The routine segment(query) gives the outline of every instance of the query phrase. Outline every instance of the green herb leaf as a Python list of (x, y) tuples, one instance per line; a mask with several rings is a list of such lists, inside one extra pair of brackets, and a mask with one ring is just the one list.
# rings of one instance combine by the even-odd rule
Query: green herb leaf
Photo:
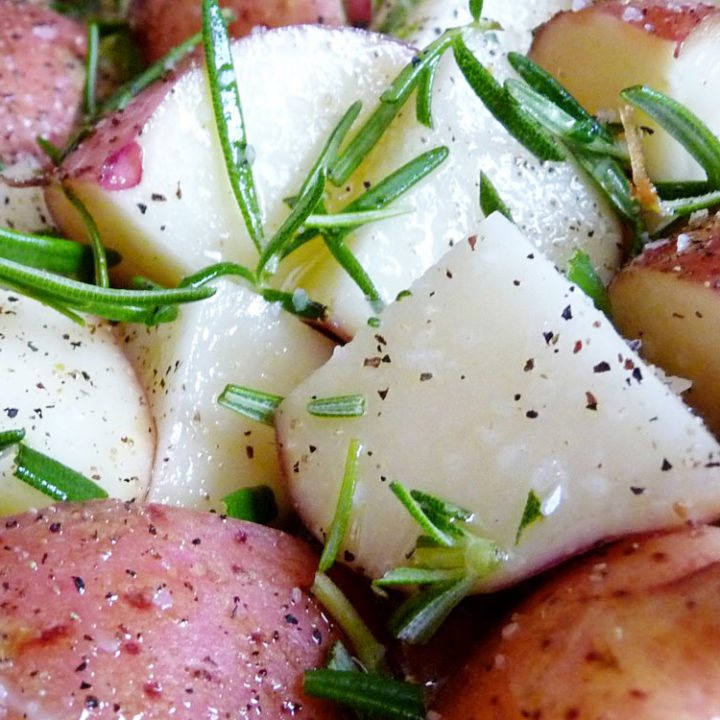
[(483, 7), (483, 0), (470, 0), (469, 5), (470, 12), (475, 22), (478, 22), (481, 18)]
[(219, 137), (231, 186), (250, 236), (258, 251), (262, 251), (265, 243), (260, 208), (250, 162), (249, 151), (231, 49), (226, 25), (217, 0), (203, 0), (203, 38), (212, 103)]
[(438, 56), (430, 62), (422, 74), (418, 83), (416, 101), (416, 117), (419, 123), (431, 129), (434, 125), (432, 117), (432, 99), (436, 72), (439, 65), (440, 57)]
[(445, 32), (418, 55), (400, 72), (391, 85), (382, 95), (380, 104), (361, 127), (332, 167), (329, 174), (330, 181), (337, 186), (342, 186), (375, 146), (399, 111), (408, 99), (411, 93), (420, 83), (427, 68), (450, 47), (455, 30)]
[(202, 41), (203, 37), (202, 32), (198, 32), (172, 49), (168, 54), (148, 67), (143, 72), (132, 79), (118, 90), (102, 104), (99, 114), (103, 115), (125, 109), (135, 96), (161, 78), (170, 70), (174, 68), (181, 59), (193, 52)]
[(666, 182), (655, 182), (654, 185), (659, 197), (663, 200), (674, 200), (678, 199), (705, 195), (713, 191), (711, 184), (706, 181), (681, 181), (677, 182), (671, 181)]
[(576, 285), (592, 299), (595, 307), (609, 317), (612, 314), (607, 289), (602, 281), (595, 271), (589, 256), (584, 252), (578, 249), (569, 260), (567, 274), (568, 280)]
[(704, 123), (685, 106), (660, 92), (645, 86), (634, 86), (623, 90), (620, 94), (622, 98), (644, 112), (655, 120), (689, 152), (705, 171), (713, 189), (720, 189), (720, 141)]
[[(86, 277), (93, 267), (93, 253), (89, 246), (74, 241), (47, 235), (31, 235), (0, 227), (0, 257), (28, 266), (50, 272), (82, 277)], [(121, 257), (113, 251), (107, 251), (106, 258), (108, 266), (116, 265)]]
[(486, 174), (482, 172), (480, 174), (480, 206), (484, 216), (488, 216), (494, 212), (499, 212), (513, 223), (511, 212), (500, 196), (498, 192)]
[(309, 320), (323, 320), (327, 314), (327, 307), (321, 303), (311, 300), (306, 291), (301, 288), (296, 288), (293, 292), (288, 292), (277, 290), (270, 288), (264, 288), (259, 291), (267, 302), (279, 302), (287, 312)]
[(100, 287), (109, 289), (110, 285), (106, 252), (101, 240), (99, 230), (92, 216), (78, 196), (68, 186), (63, 186), (63, 191), (65, 195), (78, 212), (86, 228), (90, 241), (94, 264), (95, 283)]
[(19, 479), (57, 501), (82, 501), (108, 497), (107, 493), (92, 481), (84, 476), (53, 459), (26, 446), (21, 444), (16, 460), (15, 476)]
[(0, 431), (0, 452), (13, 445), (20, 443), (23, 439), (26, 433), (24, 428), (19, 428), (19, 429)]
[(364, 395), (346, 395), (344, 396), (338, 396), (312, 399), (307, 405), (307, 411), (312, 415), (322, 417), (342, 417), (347, 418), (364, 416), (366, 408), (366, 400)]
[(334, 563), (345, 536), (350, 519), (358, 476), (358, 468), (362, 447), (358, 439), (352, 439), (349, 444), (343, 477), (339, 493), (335, 512), (319, 563), (319, 571), (324, 574)]
[(256, 271), (256, 276), (261, 279), (269, 273), (273, 273), (279, 260), (288, 254), (288, 247), (292, 244), (295, 233), (318, 206), (323, 197), (329, 167), (335, 161), (340, 145), (350, 129), (361, 109), (361, 103), (356, 102), (348, 109), (332, 132), (327, 142), (305, 180), (298, 194), (294, 199), (291, 213), (263, 250)]
[(406, 510), (422, 529), (424, 533), (434, 541), (438, 545), (445, 547), (452, 547), (453, 543), (453, 537), (438, 529), (432, 521), (427, 516), (420, 503), (400, 483), (392, 482), (389, 487), (403, 505)]
[(428, 587), (428, 588), (412, 596), (397, 609), (390, 621), (389, 627), (394, 637), (413, 644), (422, 644), (427, 642), (439, 628), (451, 612), (471, 591), (476, 581), (476, 576), (463, 574), (460, 578)]
[(404, 208), (385, 208), (383, 209), (354, 212), (343, 212), (331, 214), (325, 214), (311, 215), (307, 217), (303, 224), (306, 228), (317, 228), (322, 229), (326, 228), (337, 229), (341, 229), (348, 228), (352, 230), (363, 225), (373, 222), (381, 221), (387, 219), (410, 213), (412, 210)]
[(274, 421), (274, 413), (283, 398), (280, 396), (274, 395), (238, 385), (228, 384), (217, 400), (220, 405), (248, 418), (271, 426)]
[(325, 573), (316, 573), (315, 578), (311, 591), (315, 597), (333, 617), (350, 641), (357, 656), (364, 667), (372, 673), (382, 668), (386, 648), (376, 640), (360, 616), (347, 598)]
[(533, 489), (530, 489), (516, 535), (516, 544), (518, 543), (522, 534), (529, 526), (542, 519), (543, 515), (541, 509), (541, 501)]
[(265, 525), (270, 523), (279, 515), (274, 493), (271, 488), (265, 485), (260, 485), (240, 489), (222, 498), (226, 508), (226, 514), (230, 517)]
[(372, 581), (373, 588), (379, 588), (399, 586), (428, 585), (446, 583), (457, 580), (465, 576), (465, 572), (461, 569), (455, 568), (447, 568), (434, 569), (422, 567), (398, 567), (389, 571), (381, 578)]
[(532, 153), (542, 161), (561, 161), (565, 159), (565, 154), (553, 138), (509, 93), (478, 60), (466, 44), (461, 34), (453, 39), (453, 51), (457, 64), (470, 86), (489, 111), (506, 129), (514, 137)]
[(84, 99), (85, 113), (90, 117), (94, 117), (97, 109), (96, 96), (99, 42), (99, 28), (97, 22), (90, 22), (88, 26), (87, 50), (86, 55), (86, 72), (84, 94)]
[(151, 325), (168, 320), (167, 306), (198, 301), (212, 296), (216, 291), (212, 288), (183, 288), (139, 291), (98, 287), (18, 264), (12, 261), (0, 258), (0, 284), (35, 298), (71, 316), (79, 312), (88, 313), (122, 322), (137, 322)]
[(423, 692), (419, 686), (392, 679), (381, 675), (323, 669), (305, 671), (304, 690), (306, 694), (331, 700), (359, 711), (371, 713), (373, 717), (378, 717), (402, 720), (425, 720), (426, 716)]
[(614, 140), (612, 135), (591, 115), (581, 105), (553, 76), (538, 65), (528, 57), (516, 52), (509, 52), (507, 58), (510, 64), (527, 83), (532, 88), (573, 118), (582, 122), (592, 127), (592, 134), (610, 143)]

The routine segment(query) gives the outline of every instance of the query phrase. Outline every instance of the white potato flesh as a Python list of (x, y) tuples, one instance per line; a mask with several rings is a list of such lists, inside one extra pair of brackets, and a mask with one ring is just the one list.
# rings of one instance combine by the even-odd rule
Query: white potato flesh
[[(1, 388), (0, 431), (23, 428), (28, 446), (57, 460), (90, 478), (107, 491), (110, 496), (126, 500), (144, 499), (149, 482), (154, 450), (154, 427), (143, 393), (131, 366), (116, 343), (109, 325), (91, 318), (84, 327), (33, 300), (2, 290), (0, 294), (0, 384)], [(50, 504), (50, 498), (24, 484), (13, 476), (15, 449), (11, 448), (0, 454), (0, 513), (13, 513)]]
[[(438, 70), (435, 89), (435, 131), (418, 125), (412, 100), (389, 129), (381, 142), (343, 187), (329, 190), (328, 207), (334, 211), (424, 151), (443, 145), (450, 148), (450, 159), (395, 204), (409, 213), (357, 230), (347, 242), (387, 303), (438, 259), (450, 245), (466, 236), (481, 218), (478, 201), (478, 181), (481, 168), (498, 186), (522, 227), (561, 265), (579, 245), (586, 249), (605, 278), (619, 264), (619, 226), (569, 165), (539, 165), (493, 120), (467, 86), (449, 53)], [(210, 262), (233, 260), (253, 266), (257, 258), (229, 189), (213, 128), (204, 71), (197, 69), (182, 76), (159, 104), (133, 140), (142, 149), (142, 179), (132, 188), (108, 191), (87, 168), (98, 161), (91, 146), (139, 119), (127, 110), (116, 129), (109, 122), (65, 165), (69, 183), (93, 212), (109, 244), (127, 257), (126, 268), (169, 283)], [(374, 108), (387, 84), (414, 57), (412, 48), (387, 38), (355, 30), (302, 27), (256, 34), (233, 45), (248, 134), (254, 157), (253, 169), (269, 235), (289, 213), (284, 199), (295, 194), (335, 124), (352, 102), (360, 98), (365, 106), (359, 122)], [(284, 288), (302, 287), (330, 308), (330, 324), (339, 335), (349, 337), (375, 313), (361, 292), (318, 240), (284, 262), (277, 280)], [(65, 231), (78, 238), (84, 233), (55, 189), (50, 194), (53, 210)], [(178, 147), (183, 149), (181, 159), (173, 162)], [(487, 42), (482, 36), (477, 41), (483, 49)]]
[[(582, 292), (567, 281), (512, 224), (496, 214), (483, 221), (476, 242), (462, 241), (413, 286), (411, 295), (386, 308), (379, 329), (365, 329), (287, 397), (277, 413), (277, 431), (292, 498), (304, 522), (320, 538), (331, 523), (350, 439), (360, 440), (359, 480), (344, 548), (372, 578), (404, 563), (421, 532), (389, 490), (391, 480), (432, 493), (473, 511), (477, 533), (493, 539), (508, 557), (501, 569), (478, 585), (483, 590), (514, 582), (599, 541), (631, 532), (715, 517), (720, 513), (718, 445), (702, 424), (632, 351)], [(305, 408), (312, 397), (327, 397), (363, 393), (367, 404), (365, 416), (341, 421), (312, 417)], [(545, 516), (516, 538), (530, 490), (539, 497)]]
[(217, 293), (211, 299), (181, 307), (177, 321), (150, 328), (137, 325), (120, 326), (121, 342), (144, 385), (157, 429), (158, 443), (148, 501), (200, 509), (224, 509), (220, 499), (242, 487), (265, 485), (272, 487), (283, 515), (289, 507), (277, 455), (273, 429), (218, 405), (218, 395), (231, 383), (274, 394), (285, 394), (329, 358), (333, 346), (328, 339), (283, 310), (240, 285), (225, 279), (217, 283)]

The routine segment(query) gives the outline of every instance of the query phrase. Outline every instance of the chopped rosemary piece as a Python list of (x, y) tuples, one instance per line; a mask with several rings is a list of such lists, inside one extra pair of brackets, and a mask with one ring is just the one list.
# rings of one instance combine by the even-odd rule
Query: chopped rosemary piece
[(360, 417), (365, 414), (366, 404), (365, 396), (361, 395), (347, 395), (345, 396), (338, 396), (312, 399), (307, 406), (307, 411), (312, 415), (322, 417)]
[(203, 0), (203, 38), (211, 97), (217, 129), (229, 179), (250, 236), (257, 250), (261, 252), (265, 244), (261, 213), (250, 162), (244, 122), (230, 44), (225, 20), (216, 0)]
[(516, 535), (516, 544), (518, 543), (523, 532), (531, 525), (543, 518), (540, 498), (537, 495), (533, 489), (530, 489)]
[(596, 308), (610, 318), (611, 310), (607, 289), (594, 269), (589, 256), (583, 251), (579, 250), (574, 253), (568, 264), (567, 275), (568, 280), (576, 285), (591, 298)]
[(390, 629), (395, 637), (411, 643), (424, 643), (431, 637), (455, 606), (472, 591), (477, 581), (495, 571), (503, 561), (503, 554), (493, 541), (474, 534), (466, 524), (472, 520), (471, 512), (436, 497), (416, 490), (408, 491), (399, 483), (393, 482), (391, 489), (425, 533), (418, 538), (416, 547), (411, 557), (412, 566), (395, 568), (373, 583), (373, 587), (381, 588), (399, 585), (418, 584), (422, 589), (403, 602), (391, 618)]
[(385, 652), (385, 647), (376, 640), (360, 616), (347, 598), (325, 573), (316, 573), (311, 592), (333, 617), (352, 644), (358, 658), (366, 670), (373, 672), (382, 669)]
[(382, 675), (324, 669), (306, 670), (304, 681), (304, 690), (306, 694), (331, 700), (359, 711), (371, 713), (373, 717), (379, 717), (400, 720), (425, 720), (426, 712), (422, 687), (396, 680)]
[(191, 287), (195, 288), (200, 287), (215, 279), (225, 276), (238, 276), (246, 280), (253, 286), (255, 282), (255, 277), (251, 270), (239, 264), (231, 262), (221, 262), (204, 268), (190, 276), (183, 279), (178, 287)]
[(95, 280), (96, 285), (102, 288), (109, 288), (110, 284), (106, 252), (101, 240), (99, 230), (92, 216), (78, 196), (68, 186), (63, 186), (63, 192), (70, 202), (76, 209), (80, 215), (86, 228), (90, 242), (93, 257)]
[(480, 172), (480, 206), (483, 213), (486, 217), (495, 212), (499, 212), (512, 222), (512, 216), (510, 210), (501, 198), (495, 187), (485, 173)]
[[(74, 241), (47, 235), (31, 235), (0, 227), (0, 257), (34, 268), (83, 278), (92, 272), (93, 260), (92, 249), (88, 246)], [(118, 254), (108, 250), (106, 258), (109, 266), (116, 265), (120, 258)]]
[(278, 396), (234, 384), (228, 384), (217, 400), (220, 405), (229, 409), (250, 419), (269, 425), (273, 425), (274, 413), (283, 398)]
[(489, 111), (505, 128), (515, 138), (542, 161), (561, 161), (565, 159), (565, 154), (553, 138), (510, 94), (506, 88), (502, 87), (492, 75), (479, 61), (467, 46), (461, 34), (453, 39), (453, 51), (457, 64), (470, 86)]
[(352, 439), (349, 444), (342, 481), (339, 493), (335, 512), (325, 543), (318, 567), (320, 573), (325, 573), (334, 563), (345, 536), (350, 519), (358, 476), (358, 466), (362, 447), (358, 439)]
[(712, 192), (712, 186), (706, 181), (693, 181), (671, 182), (655, 182), (654, 185), (659, 197), (663, 200), (673, 200), (690, 197), (705, 195)]
[(107, 493), (100, 487), (88, 478), (53, 459), (26, 446), (21, 443), (16, 460), (15, 476), (19, 479), (57, 501), (81, 501), (108, 497)]
[[(711, 208), (720, 204), (720, 190), (695, 197), (684, 197), (672, 200), (662, 201), (661, 208), (664, 213), (669, 215), (669, 220), (673, 221), (678, 218), (687, 216), (697, 211)], [(667, 227), (667, 223), (664, 223), (662, 227)]]
[(644, 112), (655, 120), (688, 151), (704, 170), (713, 189), (720, 189), (720, 141), (704, 123), (685, 106), (660, 92), (645, 86), (635, 86), (623, 90), (620, 94), (623, 99)]
[(240, 489), (222, 498), (226, 508), (226, 514), (230, 517), (265, 525), (269, 524), (277, 517), (278, 509), (272, 489), (264, 484)]
[(88, 25), (88, 33), (86, 59), (86, 73), (84, 93), (84, 105), (85, 112), (88, 117), (94, 117), (97, 109), (97, 100), (96, 96), (99, 46), (99, 28), (97, 22), (90, 22)]
[(20, 443), (23, 439), (25, 435), (25, 428), (20, 428), (20, 429), (0, 431), (0, 452), (13, 445)]

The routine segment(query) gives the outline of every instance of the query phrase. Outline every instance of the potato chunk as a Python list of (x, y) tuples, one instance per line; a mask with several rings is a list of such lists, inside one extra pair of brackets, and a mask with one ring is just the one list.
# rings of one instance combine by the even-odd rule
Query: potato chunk
[(285, 717), (320, 720), (337, 717), (334, 708), (304, 696), (300, 687), (304, 670), (321, 664), (334, 633), (309, 594), (317, 558), (301, 541), (273, 530), (219, 516), (163, 506), (101, 501), (95, 503), (58, 505), (44, 511), (7, 518), (0, 530), (3, 558), (0, 567), (0, 717), (114, 718), (119, 717), (164, 720), (168, 718)]

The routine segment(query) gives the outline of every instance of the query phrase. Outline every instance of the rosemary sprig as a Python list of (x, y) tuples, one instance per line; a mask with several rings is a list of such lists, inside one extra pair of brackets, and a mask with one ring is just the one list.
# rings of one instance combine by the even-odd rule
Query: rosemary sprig
[(462, 32), (453, 37), (452, 46), (455, 59), (468, 84), (490, 112), (505, 128), (515, 138), (542, 161), (561, 161), (565, 159), (565, 154), (554, 139), (510, 94), (507, 89), (501, 86), (466, 45)]
[(330, 134), (326, 143), (304, 181), (297, 196), (293, 200), (291, 213), (268, 243), (261, 253), (255, 275), (262, 280), (266, 275), (275, 272), (279, 260), (286, 255), (296, 232), (317, 207), (322, 199), (329, 169), (336, 158), (340, 146), (358, 115), (362, 104), (357, 102), (351, 105)]
[(0, 257), (0, 283), (17, 291), (28, 294), (57, 309), (63, 308), (70, 313), (88, 313), (123, 322), (139, 322), (152, 325), (165, 320), (165, 316), (158, 315), (158, 311), (172, 305), (201, 300), (212, 296), (216, 291), (210, 287), (151, 290), (132, 290), (105, 288), (84, 283), (20, 264)]
[(1, 452), (12, 446), (21, 442), (25, 436), (26, 432), (24, 428), (19, 428), (5, 431), (0, 431), (0, 452)]
[(699, 118), (685, 106), (664, 94), (645, 86), (635, 86), (623, 90), (620, 94), (622, 98), (654, 119), (688, 151), (704, 170), (713, 189), (720, 189), (720, 141)]
[(217, 0), (203, 0), (203, 39), (210, 90), (217, 129), (225, 160), (226, 168), (233, 192), (244, 219), (248, 232), (258, 252), (262, 251), (265, 243), (261, 212), (252, 172), (240, 98), (226, 23)]
[[(74, 241), (48, 235), (22, 233), (6, 228), (0, 228), (0, 257), (28, 266), (50, 272), (85, 278), (92, 271), (93, 256), (91, 247)], [(108, 266), (116, 265), (120, 259), (119, 255), (112, 251), (107, 251), (106, 258)]]
[(478, 580), (491, 574), (502, 564), (504, 555), (493, 541), (474, 534), (467, 523), (473, 518), (470, 512), (436, 497), (416, 490), (409, 491), (395, 481), (390, 488), (423, 531), (411, 558), (412, 566), (395, 568), (373, 583), (376, 589), (401, 585), (420, 585), (422, 589), (403, 602), (391, 618), (390, 629), (394, 636), (411, 643), (424, 643), (431, 637), (455, 606), (471, 592)]
[(512, 222), (512, 217), (511, 212), (500, 196), (497, 190), (489, 178), (485, 173), (480, 172), (480, 187), (479, 196), (480, 206), (484, 216), (488, 216), (494, 212), (499, 212)]
[(346, 418), (363, 416), (366, 409), (366, 398), (362, 395), (346, 395), (330, 397), (314, 398), (307, 404), (307, 411), (312, 415), (319, 417), (339, 417)]

